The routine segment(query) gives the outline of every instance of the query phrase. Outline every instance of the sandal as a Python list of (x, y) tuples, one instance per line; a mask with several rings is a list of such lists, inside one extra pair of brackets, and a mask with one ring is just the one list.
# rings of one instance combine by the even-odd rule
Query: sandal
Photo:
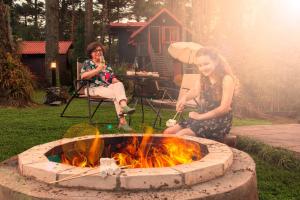
[(127, 132), (131, 132), (134, 130), (127, 124), (123, 124), (118, 126), (119, 129), (124, 131)]
[(135, 108), (132, 108), (128, 106), (124, 106), (122, 109), (122, 113), (125, 114), (133, 114), (135, 112)]

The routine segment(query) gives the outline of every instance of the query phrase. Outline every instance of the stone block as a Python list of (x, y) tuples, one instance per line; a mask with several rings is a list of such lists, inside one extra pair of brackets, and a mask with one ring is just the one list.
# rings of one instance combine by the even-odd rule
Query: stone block
[(134, 169), (130, 169), (122, 170), (125, 172), (120, 175), (121, 188), (128, 189), (149, 189), (153, 188), (157, 189), (162, 188), (168, 188), (179, 187), (183, 185), (183, 180), (181, 174), (177, 171), (173, 169), (168, 167), (163, 167), (165, 168), (146, 168)]
[(58, 182), (58, 186), (59, 185), (70, 187), (83, 187), (93, 189), (97, 189), (112, 190), (116, 188), (117, 182), (117, 176), (115, 175), (109, 175), (105, 177), (101, 177), (100, 174), (100, 169), (98, 168), (90, 169), (92, 168), (78, 168), (78, 167), (73, 169), (65, 171), (61, 173), (58, 173), (58, 180), (66, 179), (70, 179), (68, 180)]

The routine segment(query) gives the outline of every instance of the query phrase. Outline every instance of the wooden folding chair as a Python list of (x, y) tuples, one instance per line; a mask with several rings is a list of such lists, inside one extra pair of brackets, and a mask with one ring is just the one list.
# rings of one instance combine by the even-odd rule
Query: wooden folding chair
[[(74, 85), (75, 91), (74, 93), (68, 101), (62, 112), (60, 116), (62, 117), (75, 118), (89, 118), (89, 122), (93, 124), (92, 119), (96, 112), (103, 102), (109, 102), (113, 103), (113, 99), (99, 96), (91, 96), (90, 93), (89, 88), (91, 81), (92, 80), (86, 79), (81, 79), (80, 72), (83, 65), (83, 63), (82, 63), (77, 60), (77, 80), (74, 81)], [(88, 105), (88, 116), (64, 115), (71, 102), (77, 98), (82, 98), (87, 99)], [(93, 102), (97, 104), (96, 108), (92, 111), (92, 106)], [(103, 122), (100, 124), (107, 124), (112, 122)], [(85, 89), (87, 90), (87, 94), (85, 94)], [(116, 114), (117, 120), (118, 122), (118, 117)]]

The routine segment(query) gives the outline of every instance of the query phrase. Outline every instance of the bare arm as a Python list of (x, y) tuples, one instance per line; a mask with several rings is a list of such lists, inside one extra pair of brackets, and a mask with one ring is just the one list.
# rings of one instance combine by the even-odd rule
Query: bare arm
[(199, 97), (200, 95), (200, 93), (199, 93), (201, 85), (200, 84), (200, 80), (199, 78), (195, 84), (195, 86), (179, 99), (176, 106), (176, 111), (179, 112), (183, 111), (185, 103), (190, 100), (196, 97)]
[(232, 77), (228, 75), (227, 75), (223, 78), (223, 82), (222, 97), (220, 105), (216, 108), (208, 112), (200, 114), (195, 112), (191, 112), (189, 113), (189, 117), (199, 120), (203, 120), (210, 119), (221, 116), (225, 114), (231, 110), (232, 96), (233, 98), (234, 88), (234, 81)]

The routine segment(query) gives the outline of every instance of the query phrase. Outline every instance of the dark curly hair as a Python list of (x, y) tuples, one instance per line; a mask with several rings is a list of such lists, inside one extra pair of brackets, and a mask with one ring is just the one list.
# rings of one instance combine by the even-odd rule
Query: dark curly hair
[(104, 55), (105, 51), (103, 45), (99, 42), (91, 42), (87, 47), (86, 51), (89, 58), (92, 58), (91, 55), (94, 50), (98, 48), (96, 47), (100, 47)]

